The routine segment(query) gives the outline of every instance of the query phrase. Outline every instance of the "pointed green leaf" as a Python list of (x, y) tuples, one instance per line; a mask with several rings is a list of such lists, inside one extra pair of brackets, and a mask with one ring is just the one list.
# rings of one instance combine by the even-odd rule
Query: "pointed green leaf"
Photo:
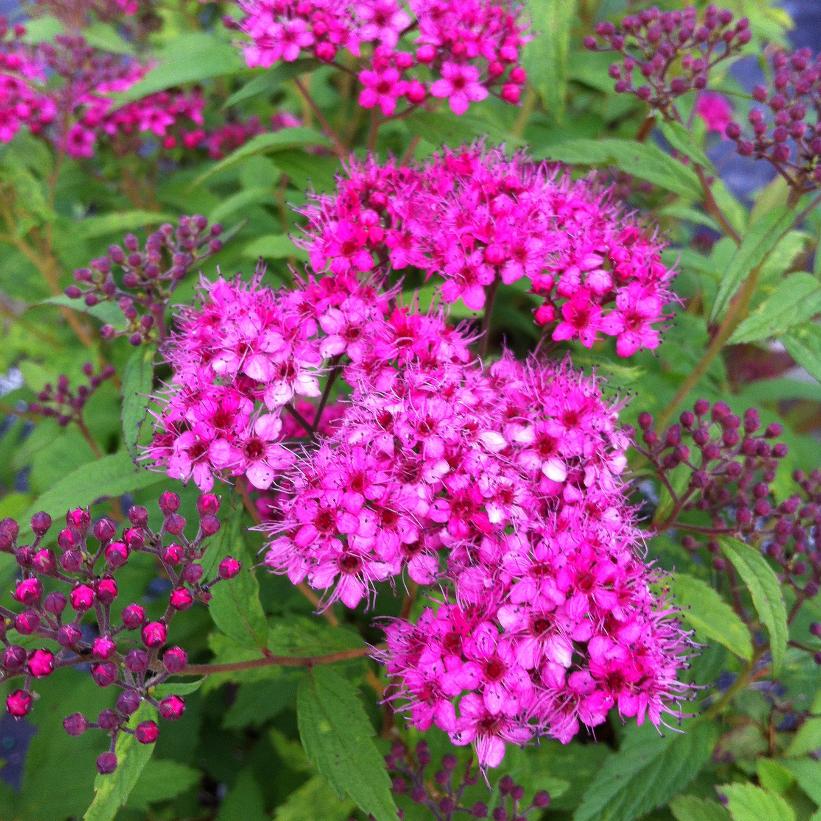
[(255, 97), (265, 94), (272, 94), (279, 90), (285, 82), (296, 76), (310, 72), (321, 64), (319, 60), (311, 59), (303, 59), (288, 63), (282, 63), (260, 72), (255, 72), (253, 77), (232, 94), (228, 98), (222, 106), (223, 110)]
[(670, 803), (670, 810), (677, 821), (729, 821), (729, 813), (716, 801), (705, 799), (690, 795), (681, 795), (674, 798)]
[(675, 122), (666, 122), (661, 120), (657, 126), (671, 146), (680, 153), (706, 169), (712, 169), (712, 164), (699, 145), (695, 143), (692, 131), (686, 128), (682, 124)]
[(788, 637), (787, 612), (777, 576), (759, 550), (731, 537), (723, 537), (719, 540), (724, 553), (731, 562), (750, 592), (754, 607), (762, 623), (766, 628), (769, 635), (774, 674), (778, 672), (781, 666), (786, 652)]
[(153, 383), (155, 348), (152, 344), (136, 348), (127, 362), (122, 377), (122, 404), (121, 417), (124, 443), (132, 458), (137, 458), (137, 447), (144, 424), (148, 415), (147, 402)]
[(328, 667), (314, 667), (303, 680), (298, 693), (298, 721), (300, 737), (306, 753), (318, 770), (340, 796), (349, 795), (365, 813), (370, 813), (378, 821), (396, 821), (398, 813), (390, 791), (390, 782), (383, 759), (373, 741), (374, 730), (365, 712), (354, 687), (345, 679)]
[(713, 323), (724, 316), (733, 297), (741, 284), (764, 262), (793, 223), (795, 217), (794, 210), (782, 207), (774, 209), (762, 217), (754, 224), (748, 228), (729, 263), (727, 270), (723, 272), (712, 308), (710, 319)]
[(647, 726), (633, 730), (619, 752), (606, 760), (597, 777), (588, 788), (581, 804), (574, 815), (574, 821), (631, 821), (666, 803), (688, 785), (709, 760), (718, 737), (717, 727), (710, 723), (693, 721), (682, 734), (672, 732), (665, 736), (659, 736), (653, 728)]
[[(141, 773), (154, 752), (155, 744), (140, 744), (133, 734), (121, 733), (118, 737), (115, 748), (118, 764), (117, 768), (112, 774), (96, 776), (94, 798), (83, 816), (84, 821), (112, 821), (124, 805), (139, 779)], [(129, 723), (132, 728), (143, 721), (155, 718), (156, 710), (149, 703), (143, 701)]]
[(733, 821), (795, 821), (795, 813), (788, 803), (780, 796), (748, 783), (736, 783), (722, 786), (718, 788), (726, 797), (728, 810)]
[(729, 344), (748, 343), (782, 335), (786, 331), (802, 324), (821, 312), (821, 282), (814, 276), (806, 272), (798, 272), (787, 277), (779, 283), (773, 293), (758, 306), (736, 329), (729, 340)]
[(821, 325), (814, 323), (809, 323), (803, 327), (792, 329), (780, 338), (788, 352), (799, 365), (804, 368), (817, 380), (821, 383)]
[(751, 637), (748, 629), (728, 603), (721, 597), (719, 593), (702, 580), (684, 573), (676, 573), (668, 582), (676, 602), (682, 609), (682, 617), (696, 632), (697, 637), (716, 641), (741, 658), (748, 661), (752, 658), (753, 651)]
[(548, 113), (557, 121), (563, 120), (567, 85), (568, 55), (573, 24), (577, 17), (576, 0), (527, 0), (526, 6), (533, 23), (534, 37), (525, 49), (524, 63), (530, 75), (533, 86), (538, 93)]
[(274, 821), (302, 821), (309, 818), (322, 819), (322, 821), (344, 821), (350, 818), (355, 806), (353, 802), (346, 800), (341, 800), (325, 779), (320, 776), (313, 776), (288, 796), (283, 803), (277, 807), (274, 817)]

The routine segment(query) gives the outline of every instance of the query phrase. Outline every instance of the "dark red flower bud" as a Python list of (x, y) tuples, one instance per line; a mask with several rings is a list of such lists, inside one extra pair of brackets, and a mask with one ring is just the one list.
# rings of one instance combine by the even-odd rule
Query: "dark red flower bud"
[(31, 710), (33, 702), (33, 697), (30, 693), (21, 689), (17, 689), (10, 694), (6, 700), (6, 708), (8, 713), (15, 718), (21, 718), (27, 715)]
[(136, 629), (144, 623), (146, 616), (144, 608), (136, 603), (128, 604), (123, 610), (122, 619), (125, 628), (131, 630)]
[(63, 726), (66, 732), (72, 736), (78, 736), (83, 734), (88, 728), (88, 722), (82, 713), (76, 712), (66, 717), (63, 721)]
[(180, 673), (185, 667), (188, 660), (187, 654), (180, 646), (172, 646), (163, 654), (162, 661), (167, 672), (174, 674)]
[(30, 652), (27, 663), (27, 670), (34, 678), (43, 678), (52, 674), (54, 670), (54, 654), (50, 651), (46, 649), (38, 649)]
[(116, 770), (118, 762), (115, 753), (108, 751), (99, 755), (96, 761), (96, 767), (98, 772), (103, 775), (112, 773)]
[(177, 720), (183, 715), (185, 708), (185, 703), (182, 698), (176, 695), (172, 695), (160, 700), (159, 712), (162, 717), (167, 720)]
[(159, 735), (159, 728), (156, 722), (152, 721), (144, 721), (137, 725), (135, 732), (136, 739), (143, 744), (150, 744), (155, 743)]
[(91, 666), (91, 674), (93, 679), (97, 685), (104, 688), (113, 684), (117, 679), (118, 674), (117, 667), (113, 662), (102, 662)]
[(235, 577), (241, 571), (241, 563), (231, 556), (226, 556), (220, 563), (218, 569), (218, 574), (221, 579), (227, 580)]
[(143, 643), (150, 648), (154, 648), (161, 647), (167, 641), (167, 626), (161, 621), (152, 621), (143, 626), (141, 634)]

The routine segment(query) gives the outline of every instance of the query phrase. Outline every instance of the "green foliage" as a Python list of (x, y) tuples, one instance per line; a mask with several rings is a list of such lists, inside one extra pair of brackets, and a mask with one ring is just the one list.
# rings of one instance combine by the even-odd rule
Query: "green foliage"
[(653, 727), (638, 728), (628, 733), (627, 739), (616, 755), (610, 756), (586, 792), (583, 801), (574, 814), (574, 821), (630, 821), (664, 804), (687, 787), (710, 758), (718, 736), (717, 726), (705, 721), (694, 721), (684, 726), (684, 733), (670, 733), (660, 737)]
[(774, 672), (778, 672), (782, 664), (787, 647), (788, 635), (787, 614), (786, 607), (778, 579), (770, 566), (758, 550), (735, 539), (724, 537), (720, 541), (723, 552), (732, 563), (750, 593), (756, 612), (769, 634)]
[(347, 795), (357, 803), (362, 810), (373, 815), (376, 821), (395, 821), (397, 810), (390, 792), (390, 782), (381, 756), (372, 739), (374, 732), (355, 690), (349, 682), (329, 668), (313, 668), (301, 684), (298, 695), (298, 714), (300, 738), (308, 756), (321, 774), (325, 777), (339, 796)]
[[(154, 752), (154, 744), (140, 744), (133, 734), (121, 733), (118, 738), (115, 749), (118, 765), (113, 774), (96, 776), (93, 799), (83, 816), (84, 821), (111, 821), (116, 818), (121, 807), (125, 805), (143, 770)], [(141, 722), (156, 717), (156, 709), (144, 700), (132, 718), (130, 724), (132, 728)]]
[(685, 622), (694, 629), (699, 639), (710, 639), (718, 642), (743, 659), (749, 661), (753, 654), (751, 637), (748, 629), (735, 612), (722, 598), (719, 593), (702, 580), (684, 573), (677, 573), (671, 578), (669, 583), (676, 602), (682, 609)]
[(121, 417), (122, 421), (123, 441), (132, 458), (136, 458), (138, 454), (137, 445), (141, 438), (141, 432), (148, 415), (147, 402), (153, 383), (155, 350), (150, 344), (135, 350), (129, 359), (124, 370), (122, 380), (122, 408)]
[(760, 821), (765, 818), (769, 821), (795, 821), (795, 813), (788, 803), (778, 795), (751, 784), (730, 784), (720, 788), (727, 798), (729, 814), (734, 821)]

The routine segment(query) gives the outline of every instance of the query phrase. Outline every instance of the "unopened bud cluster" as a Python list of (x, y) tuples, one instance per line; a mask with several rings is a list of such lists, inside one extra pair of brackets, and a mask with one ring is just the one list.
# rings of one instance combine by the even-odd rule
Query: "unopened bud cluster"
[(590, 50), (606, 52), (611, 51), (622, 55), (622, 62), (611, 64), (609, 72), (615, 83), (614, 88), (617, 93), (631, 93), (662, 114), (665, 119), (679, 119), (674, 106), (676, 99), (693, 90), (704, 90), (707, 86), (710, 72), (717, 64), (738, 53), (751, 39), (749, 20), (743, 18), (734, 23), (732, 11), (709, 5), (700, 18), (695, 5), (664, 13), (655, 7), (624, 17), (617, 26), (607, 21), (596, 26), (596, 36), (585, 37), (584, 46)]
[(397, 795), (404, 795), (431, 812), (431, 816), (446, 821), (463, 817), (481, 819), (490, 818), (494, 821), (524, 821), (530, 817), (537, 818), (550, 804), (550, 795), (545, 791), (538, 791), (529, 802), (525, 798), (525, 788), (508, 775), (503, 776), (496, 786), (498, 798), (493, 809), (485, 801), (472, 801), (466, 795), (467, 790), (478, 783), (478, 769), (473, 768), (473, 760), (469, 759), (467, 766), (460, 766), (456, 756), (449, 754), (443, 756), (438, 768), (430, 773), (432, 757), (427, 742), (419, 741), (413, 750), (401, 741), (395, 741), (385, 760), (392, 779), (392, 791)]
[(753, 97), (757, 102), (766, 104), (766, 109), (754, 107), (747, 116), (753, 135), (746, 133), (738, 123), (732, 122), (726, 128), (726, 136), (735, 141), (740, 155), (766, 159), (798, 191), (808, 191), (818, 187), (821, 182), (821, 132), (818, 127), (821, 114), (821, 54), (812, 55), (811, 50), (804, 48), (792, 53), (777, 51), (771, 59), (772, 88), (760, 84), (753, 89)]
[(101, 335), (107, 339), (127, 335), (133, 346), (156, 337), (163, 338), (165, 331), (165, 311), (172, 294), (179, 283), (191, 270), (205, 259), (220, 250), (222, 228), (219, 224), (209, 225), (204, 215), (182, 216), (177, 227), (166, 223), (149, 236), (142, 248), (135, 234), (126, 234), (121, 245), (110, 245), (106, 255), (91, 261), (88, 267), (74, 270), (75, 284), (66, 288), (66, 295), (74, 299), (82, 298), (88, 307), (106, 301), (116, 302), (126, 321), (126, 330), (119, 330), (110, 325), (102, 326)]
[[(779, 503), (773, 488), (779, 463), (788, 453), (786, 444), (774, 441), (783, 433), (778, 422), (764, 427), (756, 410), (750, 408), (742, 415), (734, 414), (725, 403), (699, 399), (692, 410), (682, 413), (678, 423), (658, 432), (649, 413), (639, 415), (643, 444), (637, 447), (651, 462), (668, 489), (675, 489), (672, 509), (666, 521), (658, 524), (664, 529), (677, 528), (685, 534), (682, 541), (685, 547), (693, 550), (705, 542), (712, 555), (714, 568), (721, 571), (727, 566), (716, 537), (729, 533), (757, 546), (778, 565), (783, 581), (808, 597), (816, 595), (821, 575), (821, 555), (812, 535), (821, 528), (821, 470), (807, 476), (798, 470), (793, 475), (797, 491)], [(690, 471), (687, 483), (677, 484), (672, 473), (682, 466)]]
[(99, 372), (95, 373), (92, 363), (88, 362), (83, 365), (82, 370), (88, 381), (73, 388), (67, 375), (60, 373), (55, 386), (48, 382), (38, 394), (36, 402), (29, 403), (28, 408), (29, 413), (55, 418), (60, 426), (65, 427), (72, 422), (83, 423), (83, 413), (85, 405), (102, 383), (114, 376), (115, 369), (109, 365), (103, 367)]
[[(104, 774), (116, 769), (115, 744), (119, 733), (133, 733), (141, 743), (154, 743), (160, 730), (155, 721), (145, 721), (132, 728), (125, 726), (144, 700), (153, 705), (164, 720), (180, 719), (186, 706), (177, 694), (155, 699), (152, 688), (185, 669), (188, 655), (182, 647), (168, 645), (168, 630), (173, 616), (198, 601), (208, 603), (214, 583), (237, 575), (241, 565), (230, 556), (223, 558), (214, 574), (208, 578), (201, 562), (207, 539), (219, 530), (219, 499), (210, 493), (200, 497), (197, 505), (199, 521), (195, 538), (185, 537), (186, 519), (179, 514), (180, 498), (168, 491), (158, 499), (163, 522), (156, 532), (148, 524), (148, 511), (139, 505), (129, 508), (127, 525), (119, 532), (115, 521), (104, 517), (92, 523), (88, 509), (78, 508), (67, 512), (65, 526), (51, 539), (52, 518), (44, 512), (33, 515), (30, 525), (34, 541), (21, 545), (19, 525), (12, 519), (0, 520), (0, 550), (14, 555), (20, 572), (12, 594), (15, 608), (0, 606), (0, 682), (19, 677), (22, 685), (7, 696), (5, 709), (16, 719), (29, 714), (34, 702), (36, 680), (48, 677), (61, 668), (84, 665), (99, 688), (117, 687), (121, 690), (113, 708), (103, 709), (94, 720), (76, 712), (65, 719), (64, 726), (69, 735), (79, 735), (92, 728), (100, 729), (110, 737), (110, 748), (97, 759), (98, 770)], [(171, 589), (165, 607), (152, 616), (141, 603), (120, 601), (117, 573), (136, 552), (155, 556), (163, 577), (170, 581)]]

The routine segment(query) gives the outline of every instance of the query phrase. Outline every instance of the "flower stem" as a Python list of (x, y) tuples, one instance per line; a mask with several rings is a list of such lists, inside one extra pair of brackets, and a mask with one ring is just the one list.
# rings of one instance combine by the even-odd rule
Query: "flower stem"
[(294, 77), (294, 83), (307, 104), (316, 117), (324, 133), (332, 143), (334, 151), (337, 155), (339, 159), (344, 161), (347, 157), (349, 152), (338, 135), (329, 122), (313, 98), (308, 89), (299, 77)]
[(314, 656), (285, 656), (267, 655), (261, 658), (244, 661), (209, 664), (194, 664), (186, 665), (179, 675), (206, 675), (229, 672), (235, 672), (272, 666), (295, 667), (309, 667), (340, 662), (368, 656), (374, 649), (370, 646), (364, 646), (359, 648)]

